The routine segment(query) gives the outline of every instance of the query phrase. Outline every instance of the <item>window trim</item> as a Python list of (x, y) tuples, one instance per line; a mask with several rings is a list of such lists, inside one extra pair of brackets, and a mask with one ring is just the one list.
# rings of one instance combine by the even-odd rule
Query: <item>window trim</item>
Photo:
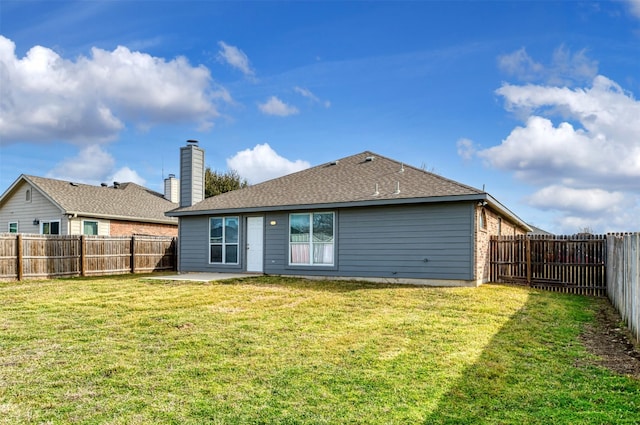
[[(19, 233), (19, 222), (15, 221), (16, 222), (8, 222), (8, 226), (7, 229), (8, 233)], [(12, 232), (11, 230), (12, 224), (15, 225), (15, 231)]]
[(487, 230), (487, 216), (486, 212), (483, 207), (480, 212), (479, 223), (479, 229), (485, 231)]
[[(336, 259), (336, 215), (335, 211), (301, 211), (299, 212), (291, 212), (288, 216), (288, 227), (287, 260), (288, 267), (311, 267), (334, 268), (337, 266)], [(332, 238), (331, 242), (332, 248), (332, 263), (313, 263), (313, 248), (314, 244), (313, 237), (313, 214), (332, 214)], [(309, 256), (309, 263), (300, 263), (292, 262), (292, 257), (291, 224), (291, 220), (293, 215), (307, 215), (309, 218), (309, 240), (308, 242), (310, 255)], [(298, 244), (301, 242), (295, 242)]]
[(99, 222), (96, 220), (82, 220), (81, 224), (82, 226), (82, 235), (87, 235), (89, 234), (85, 233), (85, 223), (95, 223), (96, 227), (96, 231), (95, 235), (99, 235)]
[(41, 221), (40, 222), (40, 234), (45, 234), (44, 231), (44, 226), (47, 222), (50, 226), (51, 224), (52, 223), (58, 223), (58, 233), (53, 234), (51, 233), (45, 233), (48, 235), (60, 235), (61, 233), (61, 220), (43, 220)]
[[(240, 257), (240, 242), (241, 222), (239, 216), (210, 216), (208, 219), (208, 263), (211, 265), (239, 265), (241, 260)], [(212, 219), (222, 219), (223, 224), (222, 229), (222, 243), (211, 243), (211, 227)], [(236, 242), (230, 243), (226, 242), (226, 226), (225, 224), (227, 219), (235, 219), (237, 223), (237, 238)], [(220, 245), (222, 248), (222, 262), (213, 262), (211, 256), (211, 247), (214, 245)], [(236, 246), (236, 262), (226, 262), (226, 246)]]

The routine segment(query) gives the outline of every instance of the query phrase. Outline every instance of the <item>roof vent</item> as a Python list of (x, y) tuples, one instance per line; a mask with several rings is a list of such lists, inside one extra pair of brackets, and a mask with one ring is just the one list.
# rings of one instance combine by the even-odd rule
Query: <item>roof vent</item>
[(101, 183), (101, 187), (108, 187), (107, 183)]
[(400, 194), (400, 184), (398, 180), (396, 183), (396, 189), (394, 193), (395, 194)]
[(377, 182), (375, 185), (375, 190), (373, 194), (374, 196), (378, 196), (379, 194), (379, 186)]
[(189, 139), (188, 141), (187, 139), (187, 144), (190, 145), (198, 145), (199, 143), (199, 141), (193, 139)]
[(337, 160), (333, 161), (332, 161), (328, 164), (332, 166), (335, 165), (336, 165), (340, 162)]
[(78, 183), (72, 182), (70, 182), (70, 185), (74, 187), (77, 187), (78, 185)]
[(113, 187), (116, 189), (118, 189), (120, 185), (120, 183), (116, 181), (113, 182)]
[(374, 160), (376, 158), (373, 156), (368, 156), (366, 157), (365, 158), (365, 162), (370, 162)]
[(399, 171), (401, 173), (403, 173), (405, 171), (404, 167), (404, 163), (401, 163), (401, 167)]

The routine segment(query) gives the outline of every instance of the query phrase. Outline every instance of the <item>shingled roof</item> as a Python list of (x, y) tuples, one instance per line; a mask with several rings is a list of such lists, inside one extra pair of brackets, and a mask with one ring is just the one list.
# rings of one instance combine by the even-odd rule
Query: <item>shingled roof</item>
[(167, 213), (172, 216), (191, 215), (199, 212), (270, 209), (283, 207), (352, 205), (400, 203), (428, 199), (433, 200), (482, 199), (485, 193), (477, 189), (368, 151), (361, 153), (241, 189), (208, 198), (192, 206), (180, 208)]
[(156, 223), (177, 224), (177, 219), (165, 216), (165, 212), (174, 209), (177, 205), (164, 198), (162, 194), (158, 193), (134, 183), (122, 183), (117, 186), (104, 187), (28, 175), (21, 175), (0, 199), (0, 203), (23, 179), (30, 184), (67, 214), (74, 214), (93, 217)]

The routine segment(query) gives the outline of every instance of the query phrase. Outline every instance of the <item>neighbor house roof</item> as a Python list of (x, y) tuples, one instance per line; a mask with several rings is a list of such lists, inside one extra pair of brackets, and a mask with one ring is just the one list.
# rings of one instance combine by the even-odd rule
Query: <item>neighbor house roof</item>
[(207, 213), (275, 210), (284, 208), (297, 209), (305, 208), (342, 207), (427, 202), (462, 201), (487, 201), (493, 206), (505, 212), (524, 227), (528, 226), (489, 195), (483, 191), (406, 164), (393, 160), (369, 151), (361, 153), (241, 189), (208, 198), (192, 206), (179, 208), (168, 213), (171, 216), (197, 215)]
[(553, 235), (553, 233), (551, 233), (535, 226), (534, 225), (530, 225), (531, 229), (532, 229), (529, 233), (529, 234), (536, 235)]
[(65, 213), (100, 218), (170, 224), (177, 224), (177, 219), (165, 216), (165, 212), (174, 209), (177, 205), (164, 198), (162, 194), (158, 193), (134, 183), (123, 183), (109, 187), (105, 186), (97, 186), (55, 179), (26, 175), (21, 175), (0, 198), (0, 207), (6, 198), (24, 181), (31, 185)]

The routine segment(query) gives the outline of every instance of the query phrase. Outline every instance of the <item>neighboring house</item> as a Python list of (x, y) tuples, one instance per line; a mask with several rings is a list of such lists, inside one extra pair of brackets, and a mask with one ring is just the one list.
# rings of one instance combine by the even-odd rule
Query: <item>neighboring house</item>
[(97, 186), (26, 175), (22, 175), (0, 196), (0, 232), (73, 235), (98, 235), (127, 236), (132, 235), (177, 236), (177, 219), (165, 216), (165, 212), (176, 208), (178, 204), (168, 199), (176, 201), (178, 181), (172, 176), (165, 180), (165, 196), (133, 183), (127, 183)]
[(181, 207), (166, 214), (179, 219), (179, 272), (251, 272), (268, 274), (325, 277), (452, 286), (476, 286), (489, 280), (489, 236), (501, 234), (524, 234), (531, 230), (529, 226), (487, 193), (371, 152), (365, 152), (241, 189), (205, 199), (202, 194), (204, 152), (195, 142), (181, 148)]

